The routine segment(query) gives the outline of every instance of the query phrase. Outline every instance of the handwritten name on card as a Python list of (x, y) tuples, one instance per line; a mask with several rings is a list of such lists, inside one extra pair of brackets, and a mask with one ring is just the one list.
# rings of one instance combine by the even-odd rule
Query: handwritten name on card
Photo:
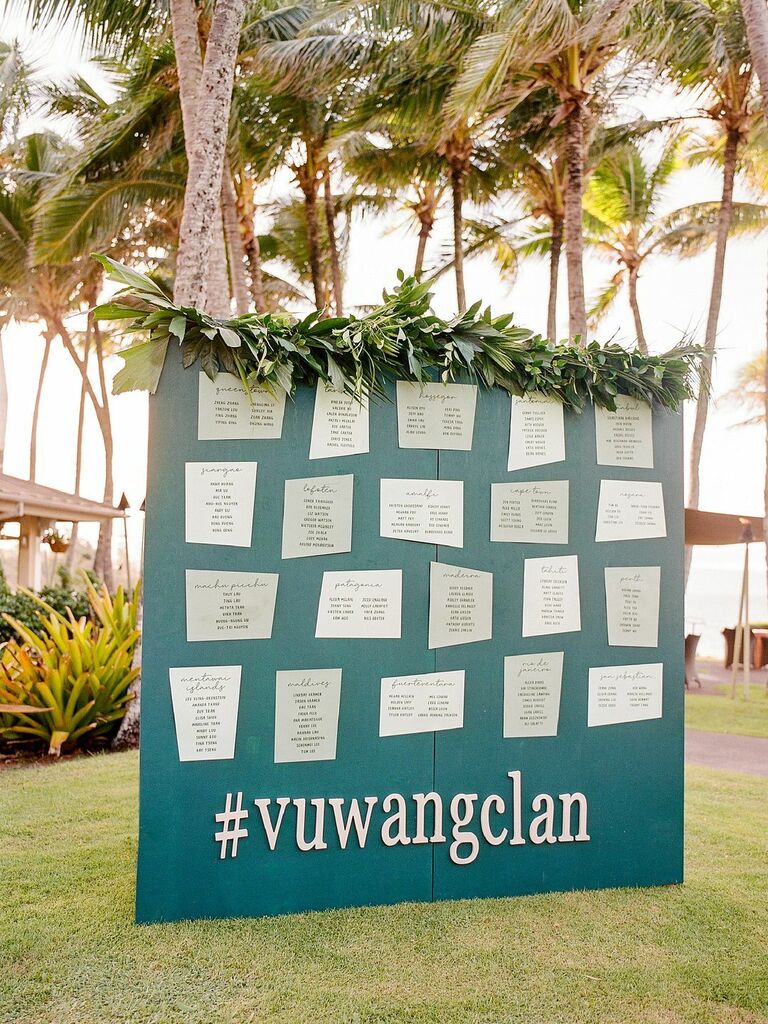
[(490, 538), (492, 542), (568, 544), (569, 519), (569, 481), (543, 481), (520, 483), (497, 483), (491, 485), (491, 521)]
[(645, 401), (618, 394), (615, 400), (616, 410), (612, 411), (599, 407), (595, 408), (597, 463), (601, 465), (641, 468), (653, 468), (654, 461), (653, 452), (652, 409)]
[(382, 537), (457, 547), (463, 547), (463, 481), (396, 479), (385, 479), (380, 481), (380, 533)]
[(524, 397), (512, 396), (511, 401), (510, 437), (508, 461), (508, 470), (513, 471), (563, 461), (565, 457), (565, 441), (563, 407), (558, 401), (541, 396), (533, 395)]
[(274, 439), (281, 438), (285, 404), (285, 392), (279, 391), (273, 395), (262, 388), (252, 387), (249, 395), (238, 377), (227, 373), (219, 373), (213, 382), (202, 370), (199, 374), (198, 414), (198, 440), (258, 439)]
[(225, 760), (234, 758), (241, 675), (241, 666), (216, 666), (214, 667), (170, 668), (169, 673), (174, 720), (180, 761)]
[(318, 382), (315, 400), (309, 456), (310, 460), (362, 454), (369, 452), (369, 411), (367, 398), (360, 401), (353, 397), (327, 388), (322, 382)]
[(666, 537), (666, 527), (662, 484), (657, 482), (601, 480), (596, 533), (596, 542)]
[(510, 656), (504, 659), (504, 693), (503, 734), (505, 738), (536, 736), (556, 736), (558, 731), (564, 652)]
[(396, 388), (399, 448), (411, 449), (471, 450), (473, 436), (477, 390), (477, 385), (430, 383), (420, 384), (399, 381)]
[(323, 574), (315, 635), (319, 638), (362, 638), (366, 639), (401, 638), (402, 570), (364, 570), (360, 571), (328, 571)]
[(446, 672), (382, 678), (381, 684), (379, 736), (392, 736), (452, 729), (463, 727), (465, 671)]
[(337, 737), (342, 673), (342, 669), (308, 669), (308, 670), (276, 671), (275, 735), (274, 750), (274, 763), (306, 762), (336, 759)]
[(663, 663), (610, 666), (589, 669), (588, 726), (592, 727), (656, 719), (662, 715)]
[(657, 566), (635, 567), (605, 567), (605, 581), (608, 641), (611, 646), (658, 647), (658, 639), (661, 568)]
[(251, 543), (257, 467), (257, 462), (190, 462), (185, 464), (185, 540), (189, 543), (211, 544), (249, 547)]
[(440, 563), (432, 562), (430, 567), (429, 632), (428, 648), (432, 649), (488, 640), (492, 637), (492, 605), (493, 573)]
[(353, 490), (354, 475), (343, 475), (285, 480), (282, 544), (282, 557), (286, 559), (347, 552), (351, 551)]
[(185, 573), (187, 642), (221, 640), (266, 639), (271, 638), (279, 574), (201, 570), (189, 570)]
[(578, 566), (578, 555), (560, 557), (528, 559), (524, 561), (523, 618), (522, 636), (527, 637), (577, 631), (581, 630)]

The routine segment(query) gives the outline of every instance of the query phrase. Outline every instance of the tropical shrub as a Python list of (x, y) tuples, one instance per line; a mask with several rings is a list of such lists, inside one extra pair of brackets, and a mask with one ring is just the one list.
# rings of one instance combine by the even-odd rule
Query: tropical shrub
[(68, 607), (64, 615), (50, 604), (28, 591), (22, 593), (37, 606), (38, 624), (35, 630), (7, 614), (3, 616), (18, 636), (4, 645), (0, 659), (0, 736), (13, 743), (47, 743), (49, 754), (58, 756), (64, 747), (84, 746), (108, 741), (116, 731), (133, 695), (129, 688), (140, 672), (132, 666), (134, 649), (139, 638), (137, 623), (139, 585), (128, 600), (121, 586), (112, 598), (105, 586), (99, 591), (89, 582), (87, 593), (93, 617), (76, 617)]
[[(34, 631), (39, 625), (39, 603), (35, 597), (22, 590), (14, 592), (7, 582), (4, 571), (0, 565), (0, 643), (10, 640), (16, 635), (13, 627), (5, 618), (6, 614)], [(76, 618), (92, 617), (92, 612), (86, 591), (75, 588), (71, 575), (64, 567), (59, 567), (57, 583), (43, 588), (38, 594), (41, 599), (62, 615), (66, 615), (66, 609), (70, 608)]]

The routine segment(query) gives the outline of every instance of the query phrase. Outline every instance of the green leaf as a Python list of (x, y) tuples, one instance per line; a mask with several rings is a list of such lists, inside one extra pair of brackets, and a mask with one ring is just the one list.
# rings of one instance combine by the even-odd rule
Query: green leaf
[(123, 265), (107, 256), (93, 253), (92, 258), (99, 262), (106, 271), (108, 279), (124, 285), (125, 287), (134, 291), (147, 293), (151, 296), (156, 296), (168, 302), (167, 297), (159, 287), (147, 276)]
[(116, 395), (135, 390), (144, 390), (152, 394), (156, 392), (162, 371), (167, 351), (169, 338), (163, 341), (151, 340), (124, 350), (117, 354), (124, 360), (124, 365), (116, 374), (113, 381), (112, 393)]
[(95, 320), (102, 321), (106, 321), (122, 319), (134, 319), (143, 315), (143, 311), (131, 306), (115, 302), (108, 302), (96, 306), (93, 311), (93, 316)]
[(221, 338), (229, 348), (240, 348), (242, 344), (240, 335), (233, 329), (223, 326), (219, 326), (218, 333)]
[(344, 392), (346, 381), (345, 375), (337, 363), (329, 353), (327, 357), (328, 372), (328, 376), (334, 389), (339, 392)]
[(186, 331), (186, 317), (180, 314), (178, 314), (171, 319), (168, 330), (170, 335), (177, 337), (179, 341), (183, 341)]

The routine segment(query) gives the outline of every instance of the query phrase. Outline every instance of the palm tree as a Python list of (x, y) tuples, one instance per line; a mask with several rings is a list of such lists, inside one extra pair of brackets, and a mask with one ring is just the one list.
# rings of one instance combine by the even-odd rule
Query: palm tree
[[(226, 255), (221, 214), (222, 177), (240, 35), (246, 11), (246, 0), (215, 0), (210, 23), (202, 21), (195, 0), (170, 0), (169, 4), (175, 51), (187, 162), (187, 176), (180, 226), (174, 296), (179, 304), (204, 306), (209, 295), (208, 312), (228, 313), (229, 286), (221, 278), (226, 276)], [(156, 0), (30, 0), (29, 13), (36, 23), (50, 22), (77, 13), (91, 40), (128, 53), (144, 35), (158, 30), (167, 14), (164, 2)]]
[(584, 202), (587, 244), (615, 259), (621, 268), (596, 302), (591, 315), (604, 314), (626, 282), (639, 350), (647, 355), (648, 349), (637, 296), (637, 282), (643, 262), (656, 252), (667, 251), (675, 236), (674, 219), (659, 218), (659, 207), (670, 178), (681, 166), (681, 151), (685, 136), (676, 132), (669, 138), (653, 167), (644, 158), (637, 143), (629, 143), (604, 158), (592, 174), (586, 192)]
[[(30, 451), (30, 478), (35, 480), (36, 468), (38, 421), (49, 353), (54, 339), (58, 338), (80, 374), (82, 385), (93, 408), (102, 437), (105, 454), (105, 476), (104, 501), (111, 502), (113, 495), (112, 460), (113, 448), (112, 429), (101, 342), (97, 343), (98, 394), (89, 377), (87, 361), (78, 351), (78, 337), (66, 324), (68, 314), (88, 306), (98, 290), (99, 270), (91, 261), (73, 260), (61, 264), (41, 263), (36, 260), (34, 247), (38, 221), (43, 215), (40, 197), (45, 185), (54, 179), (69, 156), (69, 148), (54, 135), (39, 132), (25, 137), (4, 154), (6, 167), (5, 180), (0, 190), (0, 313), (1, 319), (41, 323), (45, 344), (34, 407)], [(106, 583), (111, 584), (111, 563), (107, 544), (110, 528), (100, 530), (100, 553), (95, 568)]]
[[(742, 0), (742, 9), (752, 61), (760, 83), (762, 102), (763, 122), (768, 121), (768, 9), (762, 0)], [(768, 576), (768, 358), (763, 359), (763, 405), (766, 435), (765, 442), (764, 522), (763, 534), (766, 545), (766, 571)], [(766, 352), (768, 352), (768, 315), (767, 313), (766, 334)]]
[(413, 220), (418, 231), (418, 237), (413, 274), (420, 279), (424, 266), (427, 245), (432, 232), (440, 203), (448, 186), (444, 162), (434, 153), (425, 152), (412, 140), (401, 141), (391, 136), (385, 146), (368, 139), (345, 160), (345, 170), (353, 179), (356, 187), (364, 189), (372, 188), (379, 195), (405, 209)]
[[(348, 133), (344, 125), (357, 91), (356, 83), (369, 56), (370, 40), (346, 24), (340, 29), (335, 23), (318, 20), (320, 4), (315, 0), (276, 11), (272, 19), (265, 17), (261, 26), (249, 25), (245, 30), (241, 58), (245, 78), (237, 94), (241, 147), (246, 163), (253, 169), (257, 181), (287, 165), (302, 195), (314, 295), (317, 307), (324, 310), (332, 299), (337, 314), (343, 310), (343, 282), (337, 225), (338, 206), (334, 192), (334, 179), (339, 177), (341, 139), (337, 136)], [(323, 238), (327, 249), (327, 261), (324, 256)]]
[[(642, 30), (638, 37), (638, 51), (655, 61), (660, 74), (679, 88), (693, 89), (702, 101), (702, 115), (709, 119), (723, 139), (722, 188), (718, 219), (711, 292), (704, 339), (706, 373), (712, 368), (722, 296), (726, 249), (733, 211), (733, 191), (740, 153), (748, 137), (754, 115), (752, 66), (745, 26), (739, 0), (650, 0), (642, 8)], [(709, 404), (708, 393), (704, 388), (698, 398), (691, 446), (688, 505), (698, 508), (700, 488), (700, 463)], [(686, 580), (690, 565), (690, 549), (686, 557)]]
[[(35, 93), (34, 69), (25, 58), (17, 43), (0, 41), (0, 152), (17, 142), (20, 125), (24, 116), (31, 111)], [(3, 467), (8, 411), (8, 391), (1, 332), (0, 334), (0, 472)], [(0, 329), (6, 325), (7, 318), (0, 319)]]
[(544, 4), (536, 0), (523, 0), (519, 3), (487, 4), (491, 13), (484, 33), (471, 45), (449, 103), (457, 118), (469, 111), (485, 110), (491, 115), (506, 112), (543, 90), (556, 98), (558, 106), (550, 124), (564, 126), (564, 161), (566, 170), (564, 204), (565, 247), (568, 278), (570, 336), (586, 339), (586, 311), (583, 272), (582, 202), (585, 155), (588, 147), (586, 123), (606, 67), (614, 60), (628, 39), (633, 2), (625, 0), (557, 0)]
[[(531, 106), (520, 125), (502, 125), (494, 157), (496, 165), (489, 177), (497, 182), (497, 193), (510, 192), (515, 202), (512, 216), (482, 215), (469, 222), (468, 241), (464, 251), (464, 258), (488, 251), (505, 277), (511, 280), (518, 261), (527, 258), (547, 258), (549, 263), (549, 282), (546, 324), (546, 338), (557, 340), (557, 299), (561, 253), (564, 239), (565, 197), (567, 178), (563, 125), (551, 128), (551, 105)], [(633, 140), (639, 139), (659, 130), (665, 123), (642, 118), (629, 123), (607, 126), (601, 124), (596, 127), (585, 159), (584, 174), (585, 181), (607, 154)], [(448, 265), (442, 264), (437, 273), (443, 273)]]
[[(326, 4), (338, 19), (344, 19), (370, 40), (363, 67), (364, 88), (349, 121), (352, 129), (409, 141), (428, 161), (436, 157), (443, 163), (450, 190), (453, 227), (453, 264), (456, 282), (457, 304), (462, 312), (466, 307), (462, 241), (464, 205), (471, 176), (482, 169), (482, 159), (479, 155), (480, 132), (475, 130), (471, 113), (449, 119), (446, 103), (468, 47), (486, 23), (483, 0), (467, 0), (461, 4), (411, 3), (400, 0), (374, 0), (362, 4), (347, 2)], [(429, 233), (425, 228), (425, 243)]]
[(34, 78), (34, 67), (29, 64), (17, 42), (0, 41), (0, 138), (5, 143), (17, 139), (22, 118), (31, 110), (35, 91)]

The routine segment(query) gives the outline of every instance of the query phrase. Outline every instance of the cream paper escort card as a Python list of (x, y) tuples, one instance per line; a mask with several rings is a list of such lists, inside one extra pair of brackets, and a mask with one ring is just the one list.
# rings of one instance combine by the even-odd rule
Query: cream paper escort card
[(463, 547), (463, 481), (439, 480), (389, 479), (385, 478), (380, 481), (380, 533), (382, 537), (456, 547)]
[(601, 465), (637, 468), (653, 468), (654, 463), (653, 448), (652, 411), (649, 404), (639, 399), (619, 395), (615, 397), (616, 411), (595, 407), (595, 416), (597, 463)]
[(257, 462), (187, 462), (185, 466), (185, 539), (187, 543), (225, 545), (249, 547), (251, 543), (257, 467)]
[(213, 667), (170, 668), (169, 673), (175, 728), (180, 761), (225, 760), (234, 758), (241, 675), (241, 666), (217, 666)]
[(596, 536), (598, 542), (666, 537), (666, 528), (662, 484), (658, 482), (602, 480), (599, 497)]
[(430, 383), (421, 384), (398, 381), (396, 387), (397, 412), (399, 447), (405, 449), (471, 450), (473, 436), (477, 391), (477, 385)]
[(286, 395), (281, 389), (274, 395), (259, 387), (252, 387), (249, 395), (238, 377), (228, 373), (219, 373), (213, 382), (202, 370), (199, 374), (198, 416), (198, 440), (262, 439), (281, 438)]
[(240, 640), (266, 639), (271, 638), (279, 574), (187, 569), (186, 574), (186, 609), (187, 641)]
[(598, 667), (589, 669), (588, 726), (592, 727), (656, 719), (662, 717), (663, 663)]
[(540, 736), (556, 736), (558, 731), (564, 652), (544, 653), (509, 656), (504, 659), (504, 691), (503, 734), (505, 738)]
[(465, 672), (463, 670), (381, 678), (379, 736), (393, 736), (452, 729), (463, 727)]
[(569, 524), (569, 481), (549, 481), (497, 483), (491, 485), (491, 517), (490, 538), (492, 542), (555, 544), (567, 544)]
[(402, 570), (391, 570), (325, 571), (323, 576), (317, 616), (316, 638), (355, 638), (368, 639), (401, 638)]
[(435, 562), (430, 562), (429, 633), (428, 648), (434, 649), (481, 641), (490, 640), (492, 635), (492, 605), (493, 573)]
[(658, 639), (661, 568), (657, 566), (641, 566), (637, 567), (605, 567), (605, 582), (608, 640), (609, 646), (658, 647)]
[(339, 668), (280, 671), (276, 672), (275, 730), (274, 763), (306, 762), (336, 759), (336, 753), (342, 672)]
[(282, 558), (287, 559), (310, 556), (350, 552), (352, 536), (353, 474), (345, 475), (294, 479), (285, 481), (282, 544)]
[(510, 439), (507, 470), (512, 471), (563, 461), (565, 457), (565, 442), (563, 404), (544, 396), (533, 395), (524, 397), (511, 396)]
[(326, 387), (324, 383), (319, 380), (316, 390), (309, 456), (310, 460), (369, 453), (369, 411), (367, 398), (360, 401), (353, 397)]
[(523, 637), (556, 634), (581, 630), (579, 583), (577, 554), (559, 557), (526, 559), (524, 563), (523, 606), (523, 618), (522, 633)]

